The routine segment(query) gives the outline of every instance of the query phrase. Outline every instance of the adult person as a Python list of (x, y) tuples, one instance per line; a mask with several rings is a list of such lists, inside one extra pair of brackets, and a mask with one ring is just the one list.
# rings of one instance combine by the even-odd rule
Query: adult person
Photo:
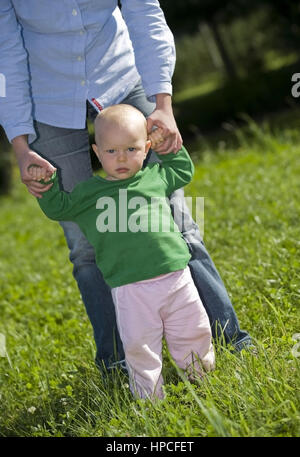
[[(165, 21), (164, 15), (157, 0), (123, 0), (121, 11), (116, 0), (52, 0), (50, 8), (48, 0), (1, 0), (0, 9), (0, 70), (6, 77), (6, 97), (0, 99), (0, 121), (16, 154), (22, 181), (33, 196), (40, 197), (48, 188), (33, 180), (27, 170), (29, 164), (34, 164), (46, 167), (48, 174), (52, 174), (54, 166), (58, 168), (63, 188), (70, 192), (78, 182), (88, 179), (92, 175), (86, 118), (94, 119), (104, 107), (123, 102), (137, 107), (146, 116), (149, 133), (154, 126), (162, 127), (165, 140), (157, 152), (167, 153), (181, 149), (182, 140), (173, 115), (171, 98), (172, 94), (171, 80), (175, 64), (175, 49), (173, 36)], [(73, 272), (94, 331), (97, 350), (96, 361), (99, 367), (111, 368), (121, 363), (124, 358), (123, 348), (117, 331), (111, 292), (95, 263), (94, 252), (77, 225), (71, 222), (61, 222), (70, 252), (70, 259), (74, 266)], [(226, 342), (232, 342), (237, 350), (251, 342), (250, 336), (240, 329), (237, 318), (223, 283), (203, 244), (197, 226), (188, 213), (182, 233), (193, 256), (189, 264), (195, 284), (208, 314), (214, 335), (222, 333)], [(188, 211), (183, 201), (184, 195), (182, 190), (178, 190), (170, 196), (170, 202), (175, 214)], [(159, 160), (152, 155), (147, 160)]]

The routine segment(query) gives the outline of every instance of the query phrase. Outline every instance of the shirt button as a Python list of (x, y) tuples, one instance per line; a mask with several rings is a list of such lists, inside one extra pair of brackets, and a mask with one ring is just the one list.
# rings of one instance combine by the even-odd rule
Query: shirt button
[(77, 10), (75, 9), (72, 10), (72, 15), (75, 16), (77, 15)]
[(81, 85), (84, 86), (85, 84), (85, 80), (81, 80)]
[(77, 59), (78, 61), (82, 61), (82, 56), (78, 56)]
[(80, 30), (79, 34), (80, 32), (80, 35), (82, 35), (86, 32), (84, 30)]

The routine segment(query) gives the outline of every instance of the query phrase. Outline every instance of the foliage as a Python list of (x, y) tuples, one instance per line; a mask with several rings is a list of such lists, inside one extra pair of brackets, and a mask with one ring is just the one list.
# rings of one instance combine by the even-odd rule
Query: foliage
[[(168, 23), (176, 38), (177, 52), (177, 65), (174, 80), (175, 88), (182, 89), (184, 85), (200, 83), (205, 78), (209, 80), (212, 66), (219, 76), (230, 80), (235, 80), (248, 74), (266, 70), (268, 66), (268, 56), (271, 52), (276, 56), (283, 56), (294, 52), (299, 60), (300, 14), (300, 8), (297, 2), (278, 0), (274, 1), (264, 0), (254, 0), (250, 2), (246, 0), (229, 0), (225, 1), (213, 0), (202, 1), (190, 0), (183, 2), (179, 0), (162, 0), (161, 4)], [(189, 50), (186, 41), (190, 41)]]
[(189, 136), (194, 133), (199, 134), (208, 130), (220, 128), (224, 122), (240, 120), (243, 113), (245, 113), (252, 116), (272, 112), (290, 106), (298, 106), (300, 99), (293, 99), (291, 95), (291, 90), (292, 86), (291, 77), (293, 73), (297, 72), (298, 65), (294, 64), (285, 67), (256, 74), (255, 76), (251, 75), (237, 81), (229, 81), (216, 89), (198, 96), (177, 98), (174, 104), (176, 118), (181, 131), (184, 135)]
[(117, 373), (106, 380), (101, 378), (94, 364), (94, 348), (92, 331), (72, 275), (67, 250), (61, 229), (42, 215), (35, 200), (20, 183), (16, 172), (12, 196), (1, 198), (0, 215), (0, 316), (0, 333), (6, 337), (6, 349), (0, 349), (0, 436), (170, 436), (299, 436), (299, 389), (300, 359), (293, 351), (296, 343), (292, 336), (300, 332), (299, 295), (300, 260), (299, 253), (300, 228), (299, 177), (300, 170), (299, 113), (292, 112), (277, 119), (276, 123), (259, 125), (250, 120), (245, 128), (232, 131), (233, 138), (215, 142), (206, 140), (190, 147), (196, 166), (195, 176), (185, 195), (205, 196), (205, 241), (232, 297), (242, 328), (247, 329), (254, 338), (256, 353), (244, 350), (239, 354), (232, 354), (229, 349), (221, 349), (217, 341), (217, 368), (203, 380), (190, 384), (173, 366), (164, 347), (165, 366), (164, 370), (166, 397), (162, 402), (134, 401), (129, 391), (127, 379)]
[(227, 22), (233, 19), (247, 14), (258, 6), (259, 2), (255, 0), (250, 3), (246, 0), (203, 0), (200, 2), (197, 0), (187, 0), (183, 2), (180, 0), (161, 0), (160, 2), (161, 6), (164, 11), (167, 20), (171, 27), (179, 31), (195, 30), (198, 26), (200, 21), (204, 21), (211, 22), (218, 18), (222, 23)]
[(286, 36), (289, 33), (295, 37), (299, 34), (300, 30), (299, 25), (300, 9), (298, 4), (292, 0), (253, 0), (250, 2), (247, 0), (202, 0), (200, 3), (199, 0), (186, 0), (183, 2), (180, 0), (160, 0), (161, 7), (171, 28), (179, 32), (184, 31), (190, 33), (196, 30), (200, 21), (204, 21), (211, 22), (216, 20), (221, 23), (229, 23), (238, 18), (247, 17), (252, 13), (262, 8), (267, 9), (270, 14), (270, 25), (274, 19), (279, 22), (282, 28), (286, 30)]

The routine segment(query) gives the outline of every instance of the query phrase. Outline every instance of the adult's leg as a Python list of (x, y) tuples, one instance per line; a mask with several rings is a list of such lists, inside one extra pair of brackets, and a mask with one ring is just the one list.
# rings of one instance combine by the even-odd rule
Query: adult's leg
[(214, 338), (220, 338), (221, 342), (225, 339), (225, 343), (231, 343), (237, 351), (251, 344), (251, 339), (248, 333), (240, 329), (239, 323), (231, 302), (223, 282), (214, 264), (207, 251), (201, 236), (198, 225), (193, 220), (184, 199), (184, 192), (182, 188), (174, 192), (170, 197), (170, 203), (175, 222), (181, 227), (183, 236), (189, 248), (192, 257), (189, 263), (192, 276), (200, 297), (208, 315), (212, 329), (212, 334)]
[[(251, 339), (248, 333), (240, 329), (238, 320), (230, 299), (222, 280), (215, 266), (206, 249), (200, 234), (198, 225), (194, 222), (186, 205), (184, 199), (184, 193), (183, 189), (179, 189), (170, 196), (170, 204), (176, 223), (181, 224), (183, 236), (188, 246), (192, 256), (191, 260), (189, 264), (194, 282), (207, 313), (209, 317), (212, 328), (213, 337), (222, 335), (227, 343), (232, 343), (237, 350), (251, 344)], [(146, 99), (142, 86), (139, 83), (123, 102), (133, 105), (141, 111), (147, 117), (153, 112), (155, 105)], [(144, 163), (160, 160), (152, 150)], [(180, 223), (184, 219), (184, 224)]]
[[(70, 259), (73, 264), (73, 274), (77, 282), (88, 315), (92, 325), (97, 349), (96, 362), (100, 368), (109, 367), (120, 360), (124, 359), (124, 352), (117, 328), (113, 303), (110, 289), (104, 281), (101, 273), (96, 265), (94, 251), (77, 225), (72, 222), (61, 222), (70, 252)], [(89, 144), (87, 128), (82, 130), (59, 128), (36, 122), (35, 126), (38, 138), (31, 144), (32, 149), (51, 162), (57, 168), (62, 187), (67, 191), (71, 191), (78, 182), (85, 180), (92, 176), (92, 170), (89, 152)]]

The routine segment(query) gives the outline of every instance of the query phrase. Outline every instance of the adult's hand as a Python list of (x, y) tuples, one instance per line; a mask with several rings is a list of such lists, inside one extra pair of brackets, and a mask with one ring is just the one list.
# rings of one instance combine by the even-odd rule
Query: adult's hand
[(148, 135), (152, 130), (154, 125), (162, 129), (162, 134), (165, 140), (155, 151), (161, 154), (166, 154), (172, 152), (177, 153), (182, 145), (182, 138), (178, 129), (174, 116), (172, 107), (171, 96), (167, 94), (156, 94), (156, 108), (153, 112), (147, 119), (147, 127)]
[(12, 140), (12, 145), (15, 152), (20, 171), (21, 179), (23, 183), (27, 186), (29, 192), (37, 198), (41, 198), (43, 193), (44, 192), (50, 189), (53, 184), (45, 185), (42, 184), (37, 181), (33, 180), (31, 176), (28, 171), (28, 166), (34, 164), (42, 168), (44, 172), (43, 180), (47, 181), (52, 175), (56, 168), (51, 165), (48, 161), (44, 159), (35, 152), (29, 148), (27, 139), (27, 135), (22, 135), (17, 137)]

